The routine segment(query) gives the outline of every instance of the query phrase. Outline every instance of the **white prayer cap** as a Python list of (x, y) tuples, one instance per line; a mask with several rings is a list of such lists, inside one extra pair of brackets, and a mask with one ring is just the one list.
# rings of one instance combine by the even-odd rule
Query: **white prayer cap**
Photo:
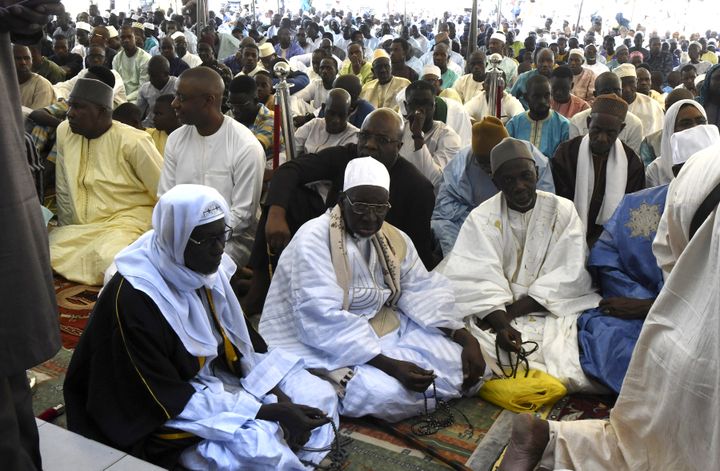
[(276, 53), (276, 52), (273, 46), (270, 42), (265, 42), (259, 46), (259, 54), (260, 58), (263, 58), (271, 56), (271, 55)]
[(183, 32), (177, 31), (171, 35), (171, 39), (175, 40), (176, 39), (180, 37), (185, 38), (185, 36)]
[(117, 30), (114, 26), (110, 25), (106, 26), (106, 30), (107, 29), (109, 34), (109, 38), (111, 38), (118, 37), (119, 35)]
[(442, 77), (442, 73), (439, 67), (432, 64), (428, 64), (430, 65), (425, 65), (422, 70), (422, 74), (421, 78), (427, 76), (427, 75), (431, 75), (435, 76), (439, 78)]
[(575, 49), (571, 49), (568, 54), (568, 58), (573, 55), (578, 55), (581, 59), (584, 64), (585, 61), (584, 52), (582, 49), (578, 48), (573, 48)]
[(506, 42), (506, 37), (504, 33), (498, 31), (493, 33), (490, 38), (491, 40), (494, 39), (499, 40), (503, 42)]
[(143, 24), (143, 28), (145, 29), (149, 29), (150, 30), (155, 31), (156, 27), (153, 23), (152, 23), (147, 22)]
[(351, 160), (347, 165), (345, 170), (343, 192), (358, 186), (377, 186), (389, 191), (390, 181), (390, 177), (387, 168), (377, 160), (371, 157), (362, 157)]
[(692, 128), (682, 131), (674, 133), (671, 138), (673, 165), (683, 164), (691, 157), (698, 152), (720, 142), (720, 133), (715, 125), (699, 125)]
[(89, 23), (80, 21), (76, 23), (76, 29), (85, 31), (89, 33), (92, 31), (92, 27)]
[(133, 20), (138, 20), (140, 19), (139, 15), (135, 14), (132, 14), (130, 18)]
[(630, 77), (637, 78), (637, 74), (636, 69), (634, 65), (630, 63), (624, 63), (613, 69), (613, 72), (621, 79), (626, 77)]

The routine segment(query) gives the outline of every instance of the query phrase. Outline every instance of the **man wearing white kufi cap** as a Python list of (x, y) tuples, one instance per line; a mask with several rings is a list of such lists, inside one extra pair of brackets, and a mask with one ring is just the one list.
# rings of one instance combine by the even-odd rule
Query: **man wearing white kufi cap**
[(157, 200), (156, 195), (163, 157), (157, 151), (149, 134), (112, 120), (113, 89), (98, 79), (79, 78), (68, 98), (67, 120), (57, 127), (56, 188), (59, 225), (49, 236), (52, 267), (55, 271), (69, 280), (89, 285), (98, 285), (102, 283), (104, 272), (112, 262), (115, 255), (149, 229), (152, 209)]
[(583, 67), (585, 60), (584, 54), (582, 49), (577, 48), (569, 51), (568, 56), (568, 65), (573, 74), (573, 84), (571, 93), (585, 101), (591, 105), (595, 97), (594, 93), (595, 89), (595, 83), (596, 75), (591, 69)]
[(104, 288), (72, 359), (64, 385), (70, 430), (132, 453), (167, 469), (235, 471), (241, 469), (299, 471), (308, 469), (302, 460), (318, 464), (326, 453), (300, 448), (328, 449), (334, 438), (332, 422), (338, 424), (337, 401), (333, 388), (303, 369), (301, 358), (276, 350), (268, 354), (262, 340), (250, 329), (229, 281), (237, 267), (222, 250), (229, 237), (230, 210), (221, 194), (207, 185), (179, 185), (162, 196), (152, 214), (153, 228), (115, 258), (118, 272)]
[(89, 35), (93, 29), (91, 25), (86, 22), (78, 21), (75, 27), (76, 33), (77, 43), (70, 52), (78, 54), (84, 59), (87, 54), (87, 49), (90, 45), (89, 40)]
[(516, 80), (518, 64), (514, 59), (506, 56), (507, 39), (504, 33), (497, 31), (492, 34), (488, 43), (487, 60), (488, 67), (491, 54), (499, 54), (503, 57), (498, 66), (504, 71), (506, 80), (506, 88), (511, 88)]
[(397, 111), (398, 105), (395, 98), (400, 91), (410, 85), (410, 81), (404, 78), (392, 76), (390, 58), (389, 54), (382, 49), (376, 49), (373, 56), (372, 66), (374, 74), (376, 78), (364, 84), (359, 97), (367, 101), (377, 108), (387, 107)]
[(424, 392), (436, 390), (437, 399), (449, 399), (476, 392), (487, 371), (477, 342), (465, 328), (455, 308), (453, 294), (447, 279), (436, 273), (427, 273), (409, 237), (383, 220), (389, 210), (389, 173), (383, 164), (369, 156), (350, 160), (345, 170), (343, 191), (333, 209), (303, 225), (283, 252), (269, 291), (260, 325), (260, 331), (272, 350), (278, 347), (302, 357), (309, 368), (335, 386), (340, 398), (340, 414), (353, 417), (371, 415), (393, 422), (414, 415), (424, 407)]
[(202, 61), (199, 56), (191, 53), (188, 49), (188, 45), (186, 40), (186, 36), (183, 32), (177, 31), (170, 36), (174, 42), (177, 55), (182, 61), (186, 63), (192, 68), (202, 65)]
[(613, 72), (621, 79), (622, 85), (622, 97), (628, 104), (628, 111), (637, 116), (643, 123), (644, 137), (663, 128), (663, 110), (659, 103), (648, 96), (637, 92), (637, 74), (635, 66), (629, 62), (616, 67)]
[[(603, 298), (598, 309), (587, 311), (578, 319), (578, 338), (581, 349), (581, 363), (586, 374), (619, 393), (634, 348), (645, 318), (663, 286), (663, 273), (653, 252), (665, 244), (667, 223), (658, 228), (663, 213), (669, 186), (664, 184), (626, 195), (621, 201), (610, 220), (605, 224), (603, 233), (592, 249), (587, 264), (596, 275), (596, 285), (600, 287)], [(685, 162), (697, 152), (720, 142), (720, 135), (716, 127), (711, 125), (699, 125), (672, 135), (668, 161), (672, 174), (678, 174)], [(657, 242), (653, 248), (654, 238)]]
[(526, 351), (529, 368), (542, 370), (557, 378), (571, 391), (591, 391), (593, 387), (580, 368), (576, 323), (580, 312), (597, 306), (600, 298), (594, 291), (589, 274), (585, 268), (587, 250), (583, 225), (571, 201), (536, 189), (538, 176), (534, 158), (526, 142), (507, 137), (490, 151), (492, 178), (500, 192), (482, 203), (470, 213), (461, 228), (455, 244), (438, 269), (449, 278), (454, 289), (457, 309), (484, 350), (501, 366), (514, 363), (514, 355), (521, 350)]

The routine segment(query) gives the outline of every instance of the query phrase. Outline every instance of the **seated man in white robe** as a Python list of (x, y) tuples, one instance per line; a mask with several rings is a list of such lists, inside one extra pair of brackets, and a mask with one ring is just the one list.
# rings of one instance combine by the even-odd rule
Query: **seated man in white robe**
[(325, 148), (344, 145), (357, 142), (357, 134), (360, 130), (347, 122), (350, 113), (351, 99), (349, 92), (339, 88), (334, 88), (329, 94), (325, 104), (324, 117), (313, 119), (299, 128), (294, 134), (297, 154), (316, 153)]
[[(493, 147), (509, 136), (502, 122), (494, 117), (486, 117), (473, 125), (472, 145), (460, 150), (443, 171), (443, 179), (438, 192), (431, 222), (434, 234), (440, 244), (443, 254), (449, 254), (465, 220), (472, 210), (498, 192), (498, 188), (493, 184), (490, 168), (490, 153)], [(538, 170), (538, 188), (551, 193), (555, 191), (549, 160), (532, 144), (526, 142), (532, 153)]]
[[(440, 271), (449, 277), (455, 291), (458, 309), (483, 347), (502, 366), (514, 361), (514, 356), (522, 350), (535, 351), (527, 356), (530, 368), (544, 371), (557, 378), (571, 391), (590, 390), (592, 386), (580, 367), (576, 321), (583, 311), (597, 306), (600, 299), (591, 286), (591, 278), (585, 267), (587, 248), (584, 238), (584, 228), (571, 201), (536, 189), (537, 169), (526, 142), (507, 137), (491, 151), (491, 168), (494, 182), (501, 192), (486, 201), (471, 212), (461, 229), (456, 242)], [(537, 348), (523, 342), (537, 343)]]
[(69, 280), (89, 285), (102, 285), (104, 272), (111, 264), (115, 255), (149, 229), (152, 209), (157, 200), (156, 195), (162, 164), (162, 158), (149, 135), (142, 131), (112, 120), (113, 89), (99, 80), (82, 78), (77, 81), (68, 101), (67, 121), (62, 122), (57, 128), (56, 193), (59, 226), (49, 234), (52, 267), (58, 273)]
[(223, 251), (232, 215), (223, 197), (213, 188), (199, 185), (178, 185), (163, 195), (153, 211), (153, 228), (115, 258), (118, 272), (105, 287), (72, 358), (64, 385), (70, 430), (170, 469), (296, 471), (307, 469), (302, 461), (319, 463), (334, 438), (331, 420), (338, 424), (337, 399), (330, 385), (304, 371), (302, 359), (277, 349), (267, 355), (264, 343), (248, 325), (229, 281), (237, 267)]
[(427, 273), (409, 237), (383, 220), (390, 208), (388, 201), (390, 176), (385, 166), (375, 159), (367, 157), (350, 160), (345, 171), (344, 186), (337, 205), (329, 212), (309, 221), (300, 228), (282, 254), (268, 294), (259, 328), (272, 350), (279, 348), (302, 357), (307, 366), (333, 383), (340, 397), (340, 414), (353, 417), (370, 415), (390, 421), (397, 421), (417, 414), (424, 406), (426, 389), (436, 389), (437, 399), (449, 399), (477, 392), (486, 369), (477, 341), (464, 327), (456, 310), (452, 290), (446, 278), (436, 273)]
[(544, 421), (523, 413), (516, 417), (509, 446), (500, 469), (508, 471), (532, 471), (539, 464), (541, 469), (604, 470), (624, 471), (637, 470), (708, 470), (717, 468), (717, 458), (720, 454), (720, 442), (716, 440), (720, 415), (716, 400), (720, 393), (720, 339), (716, 333), (720, 330), (717, 254), (720, 249), (720, 219), (717, 215), (717, 188), (720, 183), (720, 145), (716, 144), (693, 155), (669, 187), (666, 205), (653, 247), (658, 264), (668, 275), (664, 286), (648, 315), (635, 347), (618, 399), (607, 420), (584, 420), (568, 422)]

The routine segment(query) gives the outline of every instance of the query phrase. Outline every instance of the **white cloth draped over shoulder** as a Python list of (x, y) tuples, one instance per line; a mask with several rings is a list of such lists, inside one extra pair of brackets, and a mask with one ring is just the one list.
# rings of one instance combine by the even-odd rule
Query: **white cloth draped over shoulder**
[(503, 194), (499, 193), (483, 203), (470, 213), (461, 229), (454, 247), (438, 270), (449, 278), (455, 291), (457, 307), (486, 352), (495, 357), (495, 335), (475, 327), (475, 318), (482, 319), (496, 310), (505, 310), (506, 306), (526, 296), (532, 297), (548, 311), (520, 317), (512, 321), (512, 325), (523, 335), (523, 340), (535, 340), (541, 348), (529, 358), (531, 368), (540, 369), (558, 378), (571, 390), (584, 390), (592, 388), (580, 366), (578, 349), (576, 320), (583, 311), (597, 306), (600, 299), (591, 286), (591, 278), (585, 268), (587, 252), (584, 228), (571, 202), (563, 198), (538, 190), (535, 208), (524, 214), (508, 209)]
[[(366, 363), (381, 353), (394, 359), (408, 361), (435, 372), (438, 398), (460, 397), (463, 379), (460, 346), (449, 339), (439, 328), (458, 329), (464, 326), (455, 308), (452, 290), (447, 279), (436, 273), (428, 273), (420, 261), (410, 238), (401, 233), (407, 245), (406, 255), (400, 266), (401, 297), (396, 301), (400, 327), (379, 338), (369, 322), (383, 307), (392, 293), (385, 281), (377, 254), (370, 239), (356, 239), (346, 233), (344, 239), (351, 274), (348, 293), (343, 292), (332, 263), (329, 231), (331, 216), (327, 213), (302, 225), (283, 253), (269, 291), (260, 325), (260, 333), (272, 349), (280, 348), (303, 358), (308, 367), (330, 371), (350, 367), (354, 372), (341, 403), (341, 414), (349, 416), (373, 415), (393, 422), (414, 415), (423, 408), (423, 394), (410, 391), (395, 379)], [(345, 294), (349, 295), (349, 309), (343, 309)]]
[(716, 469), (720, 448), (720, 410), (717, 406), (717, 399), (720, 395), (720, 318), (717, 314), (720, 303), (720, 290), (716, 289), (720, 280), (720, 220), (715, 209), (689, 242), (687, 238), (690, 222), (699, 204), (720, 179), (720, 145), (693, 156), (670, 186), (663, 220), (672, 221), (674, 228), (666, 233), (667, 243), (676, 250), (663, 262), (665, 267), (675, 265), (661, 292), (645, 320), (617, 401), (608, 420), (586, 420), (571, 422), (550, 422), (550, 440), (540, 465), (549, 469), (598, 470), (701, 470)]
[[(166, 426), (192, 433), (204, 440), (182, 453), (181, 462), (188, 469), (239, 469), (252, 464), (252, 469), (272, 470), (277, 469), (301, 470), (306, 469), (284, 441), (281, 429), (276, 422), (254, 420), (262, 404), (276, 402), (276, 397), (269, 393), (278, 383), (293, 401), (318, 407), (327, 412), (337, 422), (337, 402), (332, 389), (302, 369), (302, 359), (278, 350), (266, 355), (254, 352), (243, 313), (229, 281), (237, 266), (225, 253), (218, 271), (206, 276), (185, 267), (184, 253), (191, 234), (196, 226), (223, 219), (227, 225), (231, 219), (231, 213), (223, 197), (214, 188), (198, 185), (178, 185), (168, 191), (160, 200), (153, 213), (153, 229), (120, 253), (115, 260), (118, 270), (134, 288), (146, 294), (152, 299), (187, 351), (196, 357), (206, 357), (205, 365), (191, 382), (196, 391), (179, 415), (167, 421)], [(232, 375), (212, 366), (222, 340), (211, 319), (211, 310), (230, 341), (241, 354), (242, 378)], [(326, 447), (333, 439), (333, 429), (328, 424), (313, 431), (308, 447)], [(319, 462), (324, 454), (306, 453), (301, 457)], [(212, 307), (197, 292), (205, 288), (212, 298)], [(312, 401), (307, 388), (313, 388)]]
[[(599, 225), (605, 224), (613, 214), (624, 196), (627, 183), (627, 172), (628, 164), (627, 157), (620, 139), (616, 139), (614, 144), (609, 153), (606, 170), (607, 174), (604, 192), (603, 202), (595, 222)], [(588, 227), (588, 217), (590, 202), (594, 189), (595, 175), (593, 159), (590, 149), (589, 135), (585, 135), (581, 141), (578, 153), (577, 170), (575, 182), (574, 203), (583, 226)]]

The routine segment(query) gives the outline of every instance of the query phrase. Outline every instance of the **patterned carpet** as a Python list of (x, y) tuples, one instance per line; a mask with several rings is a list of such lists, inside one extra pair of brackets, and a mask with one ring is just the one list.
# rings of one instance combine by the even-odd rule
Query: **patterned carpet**
[[(450, 403), (456, 423), (430, 436), (420, 437), (412, 433), (411, 426), (418, 419), (411, 419), (392, 425), (364, 419), (342, 419), (340, 433), (353, 439), (347, 446), (348, 458), (342, 467), (344, 471), (399, 470), (429, 471), (448, 469), (475, 469), (490, 470), (501, 455), (509, 436), (509, 427), (513, 414), (478, 398), (464, 398)], [(78, 285), (56, 276), (54, 281), (59, 310), (63, 347), (53, 359), (33, 369), (38, 383), (34, 391), (34, 409), (37, 416), (49, 408), (63, 403), (62, 384), (71, 356), (97, 299), (99, 288)], [(612, 398), (574, 395), (562, 398), (553, 406), (538, 412), (538, 416), (555, 420), (579, 420), (597, 418), (607, 418), (613, 403)], [(433, 458), (426, 450), (429, 446), (445, 460)], [(66, 427), (65, 416), (61, 415), (53, 423)]]

